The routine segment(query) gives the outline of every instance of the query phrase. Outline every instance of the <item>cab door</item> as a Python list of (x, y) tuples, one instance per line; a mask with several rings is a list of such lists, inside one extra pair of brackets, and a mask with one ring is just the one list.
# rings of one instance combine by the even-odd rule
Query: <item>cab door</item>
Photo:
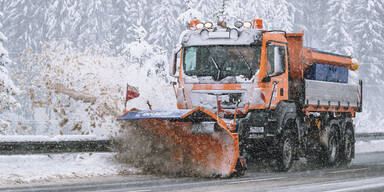
[(260, 83), (264, 85), (264, 91), (266, 96), (265, 100), (266, 108), (274, 109), (280, 101), (287, 100), (288, 98), (288, 66), (287, 47), (287, 43), (281, 42), (269, 41), (266, 45), (266, 76), (262, 79)]

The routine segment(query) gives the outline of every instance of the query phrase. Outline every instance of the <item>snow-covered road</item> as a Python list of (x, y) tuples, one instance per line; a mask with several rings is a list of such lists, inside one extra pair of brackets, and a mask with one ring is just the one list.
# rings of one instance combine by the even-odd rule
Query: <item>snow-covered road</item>
[[(114, 176), (124, 174), (139, 174), (140, 170), (116, 162), (113, 156), (115, 153), (65, 153), (63, 154), (44, 154), (22, 155), (0, 155), (0, 185), (9, 185), (20, 184), (52, 182), (60, 179), (81, 178), (87, 178), (99, 176)], [(360, 154), (383, 151), (384, 140), (373, 140), (368, 142), (362, 141), (357, 141), (356, 146), (357, 158), (362, 157)], [(367, 155), (363, 155), (365, 158)], [(366, 163), (369, 160), (365, 160)], [(301, 165), (296, 166), (300, 167)]]
[[(384, 152), (377, 152), (375, 153), (359, 153), (350, 167), (340, 168), (333, 168), (315, 169), (307, 168), (280, 173), (266, 170), (257, 166), (251, 166), (249, 171), (245, 176), (238, 178), (223, 179), (191, 178), (177, 178), (143, 175), (130, 175), (97, 177), (59, 180), (50, 183), (40, 184), (33, 183), (28, 185), (8, 186), (0, 187), (0, 190), (11, 191), (87, 191), (106, 191), (110, 192), (125, 191), (147, 192), (154, 191), (186, 191), (190, 192), (195, 191), (239, 191), (243, 192), (252, 191), (284, 191), (307, 192), (327, 191), (331, 192), (352, 191), (384, 191)], [(253, 162), (255, 165), (259, 162)]]

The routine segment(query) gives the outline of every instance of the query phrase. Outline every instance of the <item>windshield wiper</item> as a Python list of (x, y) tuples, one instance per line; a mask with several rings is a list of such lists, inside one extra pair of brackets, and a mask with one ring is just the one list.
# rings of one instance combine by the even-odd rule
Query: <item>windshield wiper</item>
[(244, 56), (240, 51), (236, 49), (240, 56), (241, 56), (247, 67), (250, 72), (248, 79), (251, 79), (252, 77), (253, 71), (250, 65), (246, 60)]
[(219, 66), (216, 62), (213, 57), (210, 57), (215, 66), (218, 71), (217, 77), (216, 80), (220, 80), (221, 70)]

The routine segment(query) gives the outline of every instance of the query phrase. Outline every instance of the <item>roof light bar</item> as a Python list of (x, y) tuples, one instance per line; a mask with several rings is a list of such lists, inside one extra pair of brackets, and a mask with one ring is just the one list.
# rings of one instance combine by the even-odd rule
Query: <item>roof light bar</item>
[(243, 27), (247, 29), (251, 28), (252, 27), (252, 23), (250, 21), (246, 21), (243, 23)]
[(192, 29), (196, 28), (196, 25), (201, 22), (198, 20), (193, 20), (191, 21), (190, 22), (190, 29)]
[(253, 21), (253, 25), (254, 27), (252, 28), (263, 29), (263, 20), (261, 19), (254, 19)]
[(239, 21), (236, 21), (234, 24), (235, 27), (237, 28), (241, 28), (243, 26), (243, 22)]

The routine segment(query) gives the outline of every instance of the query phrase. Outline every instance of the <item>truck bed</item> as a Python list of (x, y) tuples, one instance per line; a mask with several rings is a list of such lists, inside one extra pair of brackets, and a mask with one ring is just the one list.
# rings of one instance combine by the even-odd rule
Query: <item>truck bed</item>
[(305, 83), (305, 102), (304, 100), (306, 106), (311, 106), (315, 108), (326, 107), (330, 108), (331, 107), (336, 107), (342, 109), (346, 109), (345, 110), (353, 108), (359, 108), (361, 105), (361, 87), (360, 85), (340, 83), (328, 82), (321, 81), (311, 80), (306, 79), (304, 85)]

